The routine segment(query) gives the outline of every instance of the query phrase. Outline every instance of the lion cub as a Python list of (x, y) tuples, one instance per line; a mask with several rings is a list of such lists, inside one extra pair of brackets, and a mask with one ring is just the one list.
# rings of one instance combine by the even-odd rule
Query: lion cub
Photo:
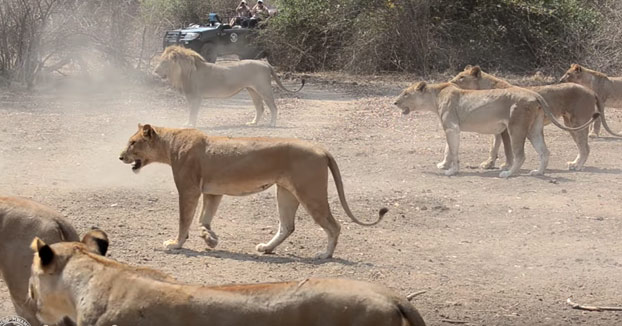
[(127, 164), (132, 164), (132, 170), (137, 172), (152, 161), (171, 165), (175, 183), (179, 193), (180, 225), (177, 239), (165, 241), (164, 246), (168, 249), (180, 249), (187, 238), (199, 199), (203, 194), (203, 207), (200, 215), (201, 235), (209, 247), (215, 247), (219, 239), (211, 229), (211, 223), (223, 195), (240, 196), (261, 192), (275, 184), (280, 224), (278, 233), (267, 243), (258, 244), (256, 248), (259, 252), (270, 253), (294, 231), (295, 213), (301, 203), (317, 224), (323, 228), (328, 237), (327, 250), (316, 257), (322, 259), (332, 257), (340, 231), (340, 226), (331, 213), (327, 197), (328, 169), (332, 173), (341, 203), (346, 213), (355, 223), (366, 226), (376, 225), (388, 210), (384, 208), (380, 209), (378, 219), (371, 223), (364, 223), (355, 218), (347, 204), (339, 169), (332, 155), (320, 146), (296, 139), (270, 138), (237, 138), (209, 136), (196, 129), (178, 129), (158, 127), (147, 124), (138, 126), (138, 131), (129, 139), (127, 147), (118, 158)]

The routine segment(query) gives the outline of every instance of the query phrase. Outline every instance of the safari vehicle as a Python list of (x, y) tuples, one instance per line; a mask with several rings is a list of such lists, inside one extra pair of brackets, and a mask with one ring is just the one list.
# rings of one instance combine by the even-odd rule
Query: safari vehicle
[(257, 28), (246, 28), (239, 26), (232, 26), (222, 22), (219, 16), (214, 13), (210, 13), (208, 19), (208, 25), (203, 25), (193, 24), (185, 28), (166, 31), (163, 42), (163, 48), (173, 45), (178, 45), (195, 50), (207, 61), (212, 63), (215, 62), (218, 56), (236, 54), (241, 59), (258, 59), (266, 57), (265, 51), (255, 42), (258, 32)]

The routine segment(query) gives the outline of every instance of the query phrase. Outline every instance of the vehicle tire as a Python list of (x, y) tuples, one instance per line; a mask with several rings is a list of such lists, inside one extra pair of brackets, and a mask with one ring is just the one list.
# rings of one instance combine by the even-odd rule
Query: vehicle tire
[(201, 48), (200, 54), (207, 62), (214, 63), (216, 62), (218, 56), (217, 51), (213, 43), (205, 43)]

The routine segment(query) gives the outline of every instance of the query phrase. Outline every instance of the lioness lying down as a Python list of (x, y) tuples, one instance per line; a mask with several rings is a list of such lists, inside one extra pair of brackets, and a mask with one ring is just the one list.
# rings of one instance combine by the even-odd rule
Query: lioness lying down
[[(446, 135), (447, 141), (444, 160), (436, 165), (440, 169), (445, 169), (445, 175), (455, 175), (459, 170), (458, 154), (461, 130), (489, 134), (498, 134), (507, 129), (511, 140), (511, 146), (513, 153), (513, 161), (509, 170), (500, 172), (500, 177), (506, 178), (516, 173), (525, 161), (524, 148), (525, 137), (530, 140), (540, 158), (540, 165), (538, 169), (531, 171), (530, 175), (542, 175), (548, 163), (549, 153), (545, 143), (543, 135), (544, 112), (553, 123), (562, 129), (574, 131), (588, 127), (594, 118), (578, 128), (566, 128), (553, 117), (545, 100), (535, 92), (523, 88), (515, 87), (504, 89), (482, 90), (464, 90), (451, 83), (432, 84), (428, 85), (424, 82), (420, 82), (404, 90), (394, 104), (402, 110), (403, 114), (408, 114), (411, 110), (426, 111), (432, 111), (438, 115)], [(593, 115), (598, 118), (598, 111)]]
[[(596, 92), (605, 106), (618, 108), (622, 108), (622, 77), (609, 77), (603, 73), (586, 68), (573, 63), (566, 73), (560, 78), (560, 82), (570, 82), (579, 84), (589, 88)], [(590, 136), (598, 137), (600, 130), (600, 120), (596, 120)], [(603, 124), (608, 132), (612, 133), (606, 125), (606, 121), (603, 120)], [(613, 135), (620, 136), (618, 134)]]
[(35, 253), (30, 281), (30, 298), (37, 303), (38, 315), (44, 322), (53, 323), (66, 315), (77, 321), (80, 326), (133, 325), (166, 326), (174, 325), (195, 326), (215, 325), (292, 326), (329, 326), (333, 325), (372, 326), (424, 326), (425, 322), (415, 308), (405, 298), (382, 286), (365, 282), (341, 279), (309, 279), (298, 282), (266, 283), (242, 285), (209, 286), (189, 285), (155, 280), (138, 272), (132, 267), (91, 253), (88, 247), (78, 242), (47, 245), (38, 238), (33, 241), (31, 246)]
[(332, 172), (341, 204), (349, 217), (357, 224), (368, 226), (377, 224), (387, 211), (386, 207), (380, 210), (378, 220), (372, 223), (364, 223), (355, 218), (348, 207), (338, 166), (331, 154), (319, 146), (295, 139), (267, 138), (237, 138), (208, 136), (199, 130), (153, 127), (148, 124), (138, 126), (138, 131), (129, 139), (127, 147), (120, 155), (119, 159), (132, 166), (134, 173), (153, 161), (171, 165), (176, 186), (179, 192), (180, 226), (177, 239), (165, 241), (164, 246), (169, 249), (181, 248), (187, 237), (199, 198), (203, 193), (203, 206), (200, 217), (201, 235), (209, 247), (215, 247), (219, 239), (211, 229), (211, 223), (223, 195), (241, 196), (260, 192), (276, 184), (276, 193), (280, 220), (278, 233), (266, 244), (260, 244), (255, 248), (261, 252), (270, 253), (294, 231), (295, 214), (300, 203), (323, 229), (328, 235), (328, 249), (317, 258), (330, 258), (334, 252), (341, 227), (331, 214), (327, 198), (328, 168)]
[[(27, 320), (33, 326), (41, 324), (36, 317), (36, 307), (28, 298), (28, 282), (33, 256), (30, 244), (34, 238), (38, 237), (51, 244), (63, 241), (78, 241), (79, 237), (73, 226), (58, 213), (47, 207), (25, 198), (11, 197), (0, 197), (0, 272), (8, 288), (16, 313)], [(92, 245), (98, 254), (105, 254), (107, 249), (107, 235), (99, 230), (93, 230), (84, 235), (84, 240)], [(60, 324), (72, 324), (69, 320)]]
[[(581, 85), (572, 83), (565, 83), (553, 85), (526, 87), (527, 89), (535, 91), (545, 99), (555, 117), (564, 119), (565, 124), (574, 127), (582, 125), (591, 119), (596, 109), (600, 112), (600, 117), (606, 130), (615, 136), (619, 136), (608, 127), (605, 117), (602, 103), (593, 91)], [(482, 89), (509, 88), (514, 86), (504, 80), (483, 72), (479, 66), (467, 66), (464, 71), (454, 77), (451, 82), (464, 89)], [(589, 155), (588, 134), (588, 128), (577, 131), (569, 131), (578, 148), (579, 152), (575, 160), (568, 163), (568, 169), (573, 170), (581, 170)], [(501, 135), (495, 135), (491, 148), (489, 159), (481, 164), (482, 168), (493, 168), (501, 141)], [(545, 125), (551, 122), (545, 118)]]
[(190, 113), (187, 125), (192, 126), (196, 125), (198, 111), (203, 97), (214, 98), (228, 98), (245, 89), (249, 92), (256, 110), (255, 118), (248, 124), (255, 125), (262, 119), (264, 110), (263, 101), (267, 104), (271, 113), (271, 126), (275, 126), (278, 113), (271, 84), (272, 77), (281, 89), (293, 93), (297, 92), (306, 84), (303, 78), (300, 88), (295, 91), (290, 91), (284, 87), (271, 65), (265, 62), (256, 60), (243, 60), (238, 62), (225, 64), (213, 64), (205, 61), (201, 55), (192, 50), (179, 46), (170, 46), (165, 49), (160, 58), (160, 62), (153, 72), (162, 78), (167, 78), (174, 88), (179, 89), (186, 97), (190, 106)]

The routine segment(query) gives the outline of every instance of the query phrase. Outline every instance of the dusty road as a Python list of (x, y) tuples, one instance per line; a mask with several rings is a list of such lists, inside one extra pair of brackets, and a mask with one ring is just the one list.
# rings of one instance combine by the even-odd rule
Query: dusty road
[[(275, 281), (313, 277), (347, 277), (383, 283), (404, 294), (422, 290), (428, 291), (413, 300), (429, 325), (448, 325), (447, 320), (461, 321), (471, 325), (620, 325), (622, 320), (621, 312), (584, 312), (572, 309), (564, 303), (569, 296), (579, 303), (598, 305), (622, 305), (622, 252), (622, 211), (622, 140), (607, 137), (591, 141), (592, 153), (583, 172), (568, 172), (565, 164), (576, 156), (576, 149), (569, 135), (550, 125), (544, 130), (552, 156), (546, 177), (526, 177), (527, 171), (536, 167), (535, 153), (528, 143), (527, 159), (520, 176), (505, 180), (497, 178), (498, 171), (484, 171), (474, 168), (486, 158), (489, 136), (462, 134), (461, 152), (462, 174), (446, 178), (434, 167), (441, 158), (445, 140), (435, 115), (418, 112), (405, 117), (391, 104), (405, 83), (376, 82), (327, 84), (313, 79), (298, 96), (277, 93), (280, 114), (277, 128), (268, 128), (266, 119), (259, 127), (244, 126), (255, 114), (248, 94), (240, 94), (230, 100), (206, 101), (199, 115), (199, 128), (213, 135), (298, 137), (321, 143), (334, 154), (343, 175), (347, 199), (356, 216), (369, 221), (383, 205), (391, 209), (381, 225), (365, 228), (350, 222), (339, 204), (333, 183), (329, 183), (329, 199), (334, 214), (342, 223), (342, 234), (333, 260), (317, 261), (311, 258), (326, 247), (326, 236), (302, 209), (298, 213), (296, 232), (271, 255), (260, 255), (253, 250), (256, 244), (269, 240), (278, 227), (274, 189), (246, 197), (225, 197), (213, 225), (221, 240), (217, 250), (208, 250), (198, 235), (198, 222), (194, 222), (189, 240), (182, 251), (167, 252), (162, 249), (162, 242), (177, 235), (177, 196), (169, 166), (151, 165), (136, 175), (116, 158), (139, 122), (175, 127), (187, 120), (185, 101), (175, 93), (160, 87), (94, 86), (77, 91), (46, 87), (33, 96), (21, 91), (0, 90), (0, 194), (26, 196), (58, 209), (82, 232), (95, 225), (107, 231), (111, 238), (110, 257), (129, 263), (158, 268), (185, 282), (209, 284)], [(0, 281), (0, 317), (14, 313), (6, 288)], [(608, 110), (609, 124), (616, 130), (622, 129), (622, 111)]]

